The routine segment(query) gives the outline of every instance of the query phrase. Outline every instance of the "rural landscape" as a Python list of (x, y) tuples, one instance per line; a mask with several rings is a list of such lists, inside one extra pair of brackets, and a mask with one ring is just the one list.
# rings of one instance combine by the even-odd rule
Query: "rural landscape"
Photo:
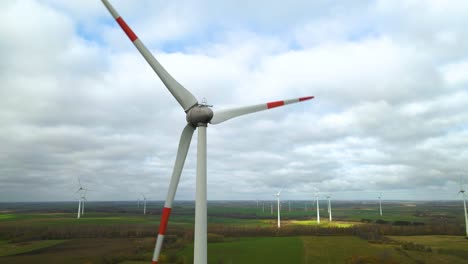
[[(463, 209), (461, 201), (383, 201), (383, 216), (379, 215), (378, 201), (332, 201), (333, 220), (329, 222), (326, 200), (321, 200), (321, 222), (317, 224), (316, 207), (313, 201), (284, 201), (281, 207), (281, 228), (277, 227), (277, 209), (271, 214), (271, 205), (277, 201), (214, 201), (208, 203), (208, 263), (347, 263), (351, 264), (364, 263), (468, 263), (468, 241), (465, 237)], [(76, 219), (76, 203), (67, 202), (53, 203), (0, 203), (0, 263), (147, 263), (151, 257), (162, 206), (162, 202), (148, 201), (147, 214), (143, 215), (143, 205), (133, 202), (87, 202), (85, 212), (80, 219)], [(180, 201), (175, 204), (159, 263), (193, 263), (193, 245), (194, 203), (190, 201)]]
[(468, 215), (466, 206), (468, 166), (468, 1), (432, 0), (295, 0), (286, 2), (257, 0), (138, 0), (0, 0), (0, 263), (103, 264), (312, 264), (468, 264)]

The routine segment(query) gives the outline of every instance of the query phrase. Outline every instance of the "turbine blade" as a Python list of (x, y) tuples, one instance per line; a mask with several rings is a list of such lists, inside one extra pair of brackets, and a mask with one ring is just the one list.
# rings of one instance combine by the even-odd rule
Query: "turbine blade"
[(165, 69), (154, 57), (132, 30), (113, 7), (107, 0), (101, 0), (110, 13), (120, 26), (129, 38), (134, 45), (152, 68), (170, 92), (175, 98), (185, 111), (187, 111), (194, 106), (198, 104), (196, 99), (193, 94), (186, 89), (171, 76)]
[(179, 144), (176, 158), (170, 184), (165, 203), (162, 213), (160, 224), (159, 231), (157, 238), (154, 252), (153, 257), (153, 261), (156, 262), (158, 261), (168, 222), (172, 206), (173, 201), (176, 193), (180, 177), (186, 158), (190, 145), (191, 141), (195, 128), (187, 124), (182, 133)]
[(233, 118), (244, 115), (274, 108), (289, 104), (296, 103), (312, 99), (315, 97), (313, 96), (304, 97), (280, 101), (270, 102), (265, 104), (261, 104), (236, 108), (222, 110), (214, 112), (213, 119), (209, 122), (212, 124), (218, 124)]

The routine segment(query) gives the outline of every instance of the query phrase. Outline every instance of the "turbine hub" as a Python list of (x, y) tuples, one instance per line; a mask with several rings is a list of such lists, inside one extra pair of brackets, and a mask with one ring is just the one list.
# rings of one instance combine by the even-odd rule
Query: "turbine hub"
[(209, 106), (204, 104), (200, 104), (188, 110), (186, 117), (187, 122), (193, 126), (194, 127), (202, 126), (206, 126), (210, 122), (213, 117), (213, 112), (209, 107)]

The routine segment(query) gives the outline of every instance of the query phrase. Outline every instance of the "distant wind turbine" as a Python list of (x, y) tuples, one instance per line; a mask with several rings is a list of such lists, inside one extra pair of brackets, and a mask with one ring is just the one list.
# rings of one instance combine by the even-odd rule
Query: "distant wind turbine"
[(384, 215), (382, 213), (382, 205), (381, 201), (382, 195), (381, 193), (378, 197), (379, 201), (380, 216)]
[(463, 201), (464, 209), (465, 225), (465, 229), (466, 233), (465, 236), (468, 240), (468, 220), (466, 204), (466, 196), (462, 180), (460, 177), (460, 189), (459, 194), (461, 194)]
[(320, 224), (320, 216), (319, 201), (319, 195), (320, 194), (316, 193), (316, 197), (317, 209), (317, 223)]
[(81, 183), (80, 178), (78, 178), (79, 187), (75, 193), (79, 193), (78, 207), (77, 218), (78, 219), (80, 219), (81, 215), (84, 213), (84, 209), (82, 209), (82, 207), (84, 208), (84, 204), (83, 195), (82, 193), (87, 191), (87, 189), (83, 188), (82, 184)]
[(282, 190), (281, 190), (277, 193), (273, 195), (277, 197), (277, 217), (278, 219), (277, 222), (278, 220), (277, 225), (279, 229), (280, 227), (280, 195)]
[(332, 218), (331, 203), (331, 197), (332, 196), (328, 195), (326, 197), (328, 201), (328, 208), (329, 222), (332, 222)]
[(143, 197), (143, 212), (145, 216), (146, 214), (146, 202), (147, 200), (145, 195), (143, 194), (140, 195)]

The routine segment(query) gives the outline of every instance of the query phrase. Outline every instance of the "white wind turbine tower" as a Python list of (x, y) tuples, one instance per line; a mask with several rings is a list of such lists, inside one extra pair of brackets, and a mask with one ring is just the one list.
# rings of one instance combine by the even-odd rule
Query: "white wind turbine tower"
[(81, 197), (82, 204), (81, 209), (81, 216), (83, 216), (84, 215), (85, 201), (87, 201), (86, 196), (87, 191), (86, 189)]
[(186, 115), (187, 124), (183, 130), (180, 140), (170, 184), (166, 200), (161, 217), (160, 226), (153, 256), (153, 263), (157, 263), (167, 226), (168, 221), (181, 173), (187, 154), (194, 131), (198, 128), (196, 188), (195, 219), (194, 246), (194, 264), (207, 264), (207, 258), (207, 163), (206, 159), (207, 155), (207, 128), (208, 124), (218, 124), (236, 117), (285, 105), (310, 100), (313, 96), (298, 98), (224, 110), (213, 112), (205, 102), (199, 103), (193, 94), (176, 81), (153, 56), (141, 41), (107, 0), (101, 0), (111, 14), (134, 45), (159, 77), (169, 91), (181, 106)]
[(319, 201), (319, 194), (317, 193), (314, 195), (316, 196), (317, 210), (317, 223), (320, 224), (320, 216)]
[(140, 195), (143, 197), (143, 212), (145, 216), (146, 214), (146, 202), (147, 200), (145, 195), (143, 194)]
[(382, 213), (382, 205), (381, 201), (382, 195), (381, 193), (378, 197), (379, 201), (380, 216), (384, 215)]
[(326, 197), (328, 201), (328, 208), (329, 222), (332, 222), (332, 218), (331, 203), (331, 197), (332, 196), (328, 195)]
[(77, 219), (80, 219), (81, 211), (81, 195), (78, 201), (79, 202), (78, 205)]
[(277, 225), (279, 229), (280, 227), (280, 196), (282, 189), (277, 193), (273, 195), (277, 197), (277, 215), (278, 221)]
[(459, 194), (461, 194), (463, 201), (464, 209), (465, 225), (465, 229), (466, 233), (465, 236), (468, 240), (468, 220), (466, 204), (466, 196), (462, 180), (460, 177), (460, 189)]

